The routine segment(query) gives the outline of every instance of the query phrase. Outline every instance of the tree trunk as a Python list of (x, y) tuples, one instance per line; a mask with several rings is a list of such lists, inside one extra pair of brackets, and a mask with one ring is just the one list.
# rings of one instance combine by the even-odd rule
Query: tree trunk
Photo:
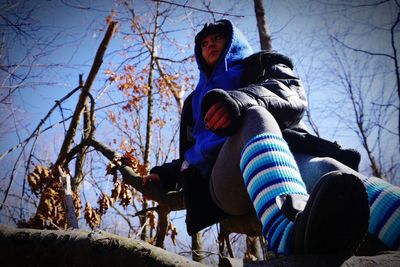
[(168, 229), (168, 224), (169, 210), (161, 205), (159, 205), (159, 208), (157, 212), (158, 214), (157, 230), (156, 237), (156, 242), (155, 244), (157, 247), (164, 248), (164, 242)]
[[(150, 158), (152, 142), (152, 135), (153, 113), (153, 106), (154, 102), (153, 95), (153, 82), (155, 66), (155, 58), (157, 55), (156, 49), (156, 45), (158, 30), (158, 22), (159, 12), (158, 14), (159, 3), (157, 3), (157, 12), (154, 25), (154, 32), (152, 36), (151, 45), (150, 55), (149, 73), (147, 85), (148, 87), (147, 115), (146, 134), (145, 146), (144, 157), (143, 163), (145, 167), (148, 173), (150, 169)], [(141, 240), (146, 240), (147, 236), (146, 215), (138, 216), (143, 229), (141, 235)], [(148, 208), (148, 204), (146, 200), (144, 200), (142, 205), (142, 209), (145, 210)]]
[(204, 257), (202, 253), (202, 239), (201, 232), (198, 232), (192, 236), (192, 259), (197, 262), (202, 262), (202, 261)]
[(246, 236), (246, 249), (245, 258), (247, 258), (250, 260), (259, 260), (260, 258), (259, 259), (258, 243), (258, 237), (250, 236)]
[(271, 38), (268, 28), (267, 19), (265, 15), (265, 11), (263, 5), (262, 0), (254, 0), (255, 11), (256, 15), (258, 31), (259, 32), (260, 44), (262, 50), (270, 50), (272, 49)]

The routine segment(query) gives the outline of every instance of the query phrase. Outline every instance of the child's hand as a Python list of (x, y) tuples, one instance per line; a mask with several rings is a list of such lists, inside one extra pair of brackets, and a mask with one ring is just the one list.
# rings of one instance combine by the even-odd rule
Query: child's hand
[(142, 183), (144, 187), (145, 186), (150, 182), (159, 182), (160, 180), (160, 179), (159, 175), (155, 173), (152, 173), (148, 175), (143, 177), (142, 179)]
[(229, 127), (231, 123), (231, 120), (230, 115), (227, 110), (222, 104), (218, 102), (218, 103), (215, 104), (211, 106), (211, 107), (207, 112), (204, 119), (206, 127), (211, 130), (223, 129)]

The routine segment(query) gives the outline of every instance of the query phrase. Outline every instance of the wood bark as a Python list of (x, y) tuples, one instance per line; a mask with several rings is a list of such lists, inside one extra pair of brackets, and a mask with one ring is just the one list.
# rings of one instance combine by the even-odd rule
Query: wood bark
[(206, 266), (149, 244), (140, 240), (131, 239), (115, 235), (101, 231), (93, 231), (71, 230), (67, 231), (22, 229), (18, 229), (3, 225), (0, 225), (0, 257), (2, 266), (72, 266), (81, 267), (124, 266), (152, 266), (156, 267), (169, 266), (180, 266), (197, 267)]
[(333, 255), (293, 255), (291, 256), (282, 256), (271, 259), (267, 261), (261, 261), (245, 262), (241, 259), (235, 258), (224, 258), (220, 260), (219, 267), (253, 267), (251, 266), (258, 267), (262, 266), (265, 267), (279, 267), (283, 266), (288, 267), (304, 267), (313, 266), (334, 267), (338, 267), (346, 260), (342, 257)]
[(93, 83), (103, 61), (103, 57), (106, 50), (114, 32), (117, 24), (114, 20), (109, 25), (105, 35), (97, 51), (93, 64), (83, 88), (77, 104), (67, 132), (55, 165), (62, 165), (63, 162), (67, 153), (70, 148), (76, 133), (80, 118), (86, 102)]
[[(0, 224), (0, 252), (1, 266), (22, 266), (26, 267), (33, 266), (83, 266), (87, 267), (132, 266), (138, 267), (145, 266), (171, 266), (203, 267), (207, 266), (149, 244), (140, 240), (127, 238), (101, 231), (65, 230), (48, 230), (18, 229)], [(354, 256), (347, 259), (342, 256), (334, 255), (300, 255), (282, 256), (270, 259), (267, 261), (245, 262), (241, 259), (229, 258), (222, 258), (217, 266), (230, 266), (239, 267), (263, 266), (267, 267), (282, 266), (294, 267), (317, 266), (331, 267), (336, 266), (386, 266), (400, 266), (400, 251), (386, 251), (373, 256)]]
[(67, 222), (68, 226), (77, 229), (79, 228), (78, 221), (77, 217), (75, 213), (75, 209), (73, 201), (73, 193), (71, 187), (71, 178), (69, 174), (62, 172), (61, 168), (59, 166), (59, 169), (63, 183), (63, 187), (65, 194), (64, 201), (64, 205), (66, 210), (66, 214)]
[[(83, 170), (86, 159), (87, 151), (88, 147), (83, 147), (81, 151), (77, 153), (77, 159), (75, 165), (75, 170), (72, 187), (74, 192), (78, 192), (82, 183), (84, 179), (84, 175)], [(90, 108), (87, 99), (84, 105), (83, 117), (84, 117), (83, 123), (83, 127), (82, 140), (89, 138), (91, 133), (93, 134), (92, 128), (93, 129), (94, 127), (94, 120), (92, 117), (93, 121), (91, 119), (90, 112), (94, 110)]]
[(246, 236), (246, 257), (258, 260), (260, 260), (258, 246), (258, 237), (250, 236)]
[(155, 244), (157, 247), (164, 248), (164, 243), (165, 237), (167, 233), (168, 229), (168, 224), (169, 210), (161, 205), (157, 211), (158, 215), (157, 229), (156, 236), (156, 242)]
[(201, 232), (196, 232), (192, 237), (192, 249), (191, 247), (192, 253), (192, 259), (197, 262), (202, 262), (204, 257), (203, 253), (202, 252), (202, 237)]
[(267, 19), (265, 15), (265, 11), (263, 5), (262, 0), (254, 0), (255, 11), (260, 41), (260, 45), (262, 50), (270, 50), (272, 49), (271, 38), (268, 28)]
[(373, 256), (353, 256), (347, 259), (342, 256), (334, 255), (301, 255), (281, 256), (265, 261), (245, 262), (241, 259), (233, 258), (223, 258), (219, 263), (218, 267), (261, 267), (259, 266), (268, 267), (279, 267), (283, 266), (288, 267), (305, 267), (312, 266), (335, 267), (340, 266), (344, 267), (375, 266), (380, 266), (391, 267), (400, 266), (400, 251), (385, 251)]

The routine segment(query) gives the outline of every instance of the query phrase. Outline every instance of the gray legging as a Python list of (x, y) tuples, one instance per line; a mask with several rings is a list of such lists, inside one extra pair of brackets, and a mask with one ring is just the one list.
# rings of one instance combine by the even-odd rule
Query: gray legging
[[(240, 156), (244, 146), (253, 136), (263, 133), (272, 133), (282, 137), (280, 129), (276, 121), (273, 117), (265, 108), (257, 107), (252, 107), (246, 113), (241, 127), (236, 134), (228, 138), (220, 151), (212, 172), (210, 180), (210, 190), (211, 196), (216, 204), (227, 213), (233, 215), (243, 215), (248, 213), (254, 208), (244, 184), (244, 180), (240, 168)], [(297, 163), (302, 177), (309, 193), (320, 177), (329, 172), (335, 170), (339, 170), (360, 176), (361, 175), (350, 168), (331, 158), (320, 158), (303, 154), (294, 154)]]

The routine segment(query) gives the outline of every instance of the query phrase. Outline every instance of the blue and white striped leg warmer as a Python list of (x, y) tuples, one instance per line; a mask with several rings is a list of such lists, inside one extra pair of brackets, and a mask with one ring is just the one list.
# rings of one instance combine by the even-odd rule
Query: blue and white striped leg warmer
[(381, 179), (373, 177), (364, 180), (368, 196), (370, 208), (370, 214), (369, 233), (378, 238), (387, 246), (392, 250), (400, 250), (400, 188), (389, 183)]
[(276, 204), (276, 197), (285, 194), (300, 194), (308, 196), (306, 189), (301, 177), (296, 163), (284, 139), (274, 134), (264, 133), (255, 136), (247, 143), (242, 151), (240, 165), (247, 190), (255, 208), (258, 217), (262, 224), (262, 232), (267, 241), (267, 249), (278, 254), (290, 254), (290, 240), (294, 223), (284, 216)]

